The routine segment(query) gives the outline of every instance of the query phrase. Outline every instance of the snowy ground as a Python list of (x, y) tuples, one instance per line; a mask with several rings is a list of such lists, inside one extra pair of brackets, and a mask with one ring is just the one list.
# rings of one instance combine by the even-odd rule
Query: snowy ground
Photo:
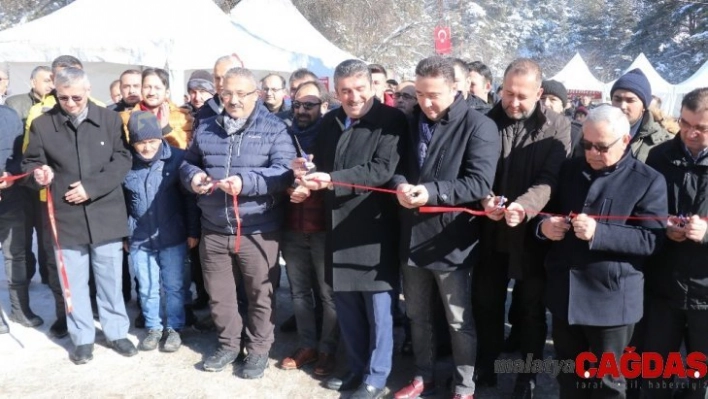
[[(270, 366), (262, 380), (243, 380), (234, 376), (231, 369), (220, 373), (208, 373), (201, 370), (201, 363), (216, 347), (216, 333), (202, 333), (189, 329), (183, 332), (183, 346), (177, 353), (143, 352), (132, 358), (124, 358), (106, 347), (98, 322), (94, 360), (86, 365), (76, 366), (67, 359), (72, 346), (69, 338), (53, 339), (46, 334), (53, 320), (53, 300), (48, 287), (39, 283), (39, 276), (35, 276), (30, 291), (33, 310), (45, 320), (44, 324), (36, 329), (26, 328), (10, 322), (11, 334), (0, 335), (0, 398), (219, 398), (223, 397), (254, 398), (347, 398), (349, 393), (342, 394), (322, 388), (320, 380), (314, 377), (311, 367), (298, 371), (285, 371), (275, 367), (279, 360), (288, 355), (297, 347), (297, 334), (283, 334), (276, 329), (276, 341), (270, 355)], [(396, 353), (394, 360), (394, 370), (389, 380), (387, 397), (407, 383), (413, 369), (413, 358)], [(478, 389), (475, 398), (509, 398), (513, 385), (513, 375), (499, 375), (498, 389)], [(291, 305), (285, 273), (278, 294), (278, 324), (291, 315)], [(557, 398), (557, 383), (549, 375), (540, 375), (536, 398)], [(451, 360), (447, 358), (439, 361), (437, 381), (441, 398), (450, 397), (443, 386), (451, 374)], [(5, 274), (0, 272), (0, 303), (5, 311), (10, 311)], [(135, 344), (146, 334), (144, 330), (131, 328), (129, 337)], [(346, 372), (344, 351), (340, 344), (338, 373)], [(137, 308), (133, 299), (128, 305), (131, 321), (137, 315)], [(552, 345), (547, 345), (545, 358), (552, 356)], [(395, 335), (400, 344), (401, 330), (396, 328)], [(206, 311), (199, 311), (200, 316), (206, 315)]]

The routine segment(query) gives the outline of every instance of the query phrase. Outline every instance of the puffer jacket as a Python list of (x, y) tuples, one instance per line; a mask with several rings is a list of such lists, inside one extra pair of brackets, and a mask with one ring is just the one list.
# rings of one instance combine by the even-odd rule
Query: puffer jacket
[[(700, 243), (689, 240), (678, 242), (667, 239), (661, 252), (650, 259), (646, 269), (646, 290), (649, 297), (668, 301), (675, 309), (708, 310), (708, 233)], [(668, 196), (668, 214), (673, 215), (698, 215), (702, 217), (708, 216), (708, 156), (704, 156), (695, 161), (687, 154), (680, 136), (663, 143), (651, 150), (646, 163), (663, 175), (666, 180)]]
[(179, 178), (179, 168), (183, 160), (185, 151), (172, 147), (163, 139), (160, 151), (155, 160), (149, 163), (139, 158), (132, 149), (133, 161), (131, 170), (127, 174), (123, 183), (129, 222), (129, 244), (131, 249), (160, 250), (186, 242), (187, 236), (196, 238), (200, 236), (198, 211), (194, 194), (188, 192), (181, 186)]
[[(192, 139), (192, 126), (193, 118), (187, 110), (180, 108), (173, 103), (169, 101), (170, 112), (168, 125), (162, 130), (163, 138), (172, 146), (181, 149), (186, 149)], [(130, 110), (119, 112), (124, 124), (124, 130), (127, 142), (129, 134), (127, 126), (128, 121), (132, 112), (141, 110), (140, 103), (138, 103)]]
[[(238, 196), (239, 215), (243, 234), (257, 234), (275, 231), (281, 228), (284, 220), (286, 190), (293, 183), (294, 177), (289, 165), (296, 156), (295, 148), (283, 122), (264, 107), (257, 103), (243, 128), (232, 134), (228, 134), (223, 126), (224, 114), (200, 121), (194, 140), (188, 149), (180, 170), (180, 176), (185, 187), (191, 191), (191, 180), (195, 174), (203, 172), (215, 180), (223, 179), (230, 176), (239, 175), (243, 183), (242, 191)], [(204, 230), (225, 234), (235, 234), (237, 226), (231, 195), (217, 189), (211, 193), (199, 196), (197, 202), (202, 212), (201, 223)]]

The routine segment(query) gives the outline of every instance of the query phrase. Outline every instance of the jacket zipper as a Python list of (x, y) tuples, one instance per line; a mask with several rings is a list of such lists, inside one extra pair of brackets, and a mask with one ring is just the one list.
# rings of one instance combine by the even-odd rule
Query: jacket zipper
[[(229, 138), (230, 143), (229, 144), (229, 149), (226, 167), (225, 177), (228, 177), (230, 172), (234, 141), (234, 135), (230, 135)], [(233, 226), (229, 218), (229, 207), (228, 194), (224, 191), (224, 199), (225, 207), (224, 212), (227, 222), (230, 233), (233, 234), (234, 232)], [(238, 217), (238, 215), (235, 216)]]

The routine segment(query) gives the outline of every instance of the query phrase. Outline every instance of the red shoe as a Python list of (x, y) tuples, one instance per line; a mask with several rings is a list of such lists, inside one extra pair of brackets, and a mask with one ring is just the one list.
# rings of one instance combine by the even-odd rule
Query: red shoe
[(435, 386), (434, 382), (427, 383), (423, 383), (422, 379), (416, 378), (411, 381), (409, 385), (405, 386), (394, 394), (394, 399), (412, 399), (433, 394), (435, 391)]

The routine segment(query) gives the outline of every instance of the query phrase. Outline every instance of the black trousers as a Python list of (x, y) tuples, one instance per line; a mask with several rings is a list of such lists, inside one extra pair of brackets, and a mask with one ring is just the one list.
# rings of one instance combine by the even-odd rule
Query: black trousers
[[(616, 359), (620, 359), (625, 347), (629, 344), (634, 328), (634, 324), (608, 327), (576, 325), (569, 325), (566, 320), (554, 316), (553, 320), (552, 333), (557, 360), (574, 360), (580, 353), (590, 351), (600, 360), (603, 353), (613, 353)], [(561, 399), (573, 399), (626, 398), (626, 381), (624, 377), (614, 378), (610, 376), (605, 376), (601, 379), (582, 379), (574, 373), (560, 373), (557, 378), (559, 383)]]
[[(473, 287), (472, 291), (473, 311), (477, 332), (477, 368), (492, 372), (494, 363), (501, 353), (504, 342), (505, 305), (509, 281), (508, 274), (508, 254), (496, 253), (474, 267), (472, 281)], [(523, 280), (516, 280), (514, 288), (515, 313), (514, 322), (520, 333), (520, 350), (524, 359), (530, 354), (536, 359), (542, 359), (547, 331), (545, 312), (545, 272), (539, 262)]]
[[(675, 308), (662, 299), (650, 298), (647, 302), (647, 308), (645, 312), (645, 318), (647, 333), (644, 338), (644, 350), (648, 352), (658, 352), (665, 360), (669, 352), (678, 352), (685, 341), (686, 353), (697, 352), (708, 354), (708, 310), (689, 310)], [(707, 397), (706, 386), (708, 378), (692, 379), (680, 381), (657, 379), (647, 379), (643, 381), (642, 390), (643, 398), (672, 398), (672, 391), (677, 390), (683, 391), (682, 398), (691, 399), (702, 399)]]

